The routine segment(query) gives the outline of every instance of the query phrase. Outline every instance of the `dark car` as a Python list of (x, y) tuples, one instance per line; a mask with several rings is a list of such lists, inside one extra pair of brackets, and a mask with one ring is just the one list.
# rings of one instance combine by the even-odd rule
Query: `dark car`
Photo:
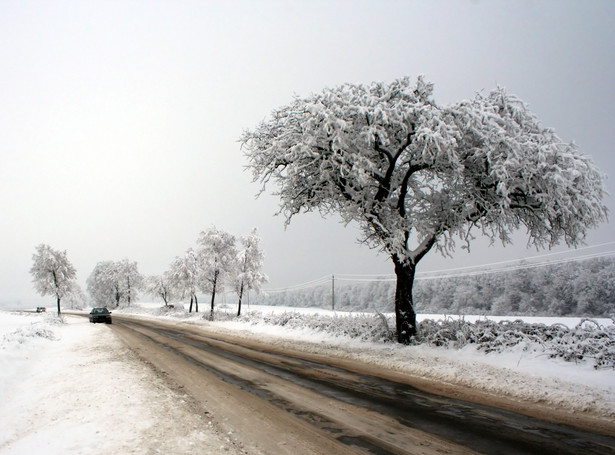
[(108, 324), (112, 324), (111, 312), (108, 311), (107, 308), (93, 308), (90, 313), (89, 317), (89, 321), (92, 323), (103, 322)]
[(36, 308), (36, 312), (38, 313), (42, 312), (46, 312), (46, 307), (40, 307), (40, 306)]

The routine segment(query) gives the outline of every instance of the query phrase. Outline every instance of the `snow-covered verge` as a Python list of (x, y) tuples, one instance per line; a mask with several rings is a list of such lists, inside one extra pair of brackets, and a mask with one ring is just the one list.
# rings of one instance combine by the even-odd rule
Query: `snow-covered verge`
[[(149, 315), (197, 325), (205, 325), (211, 330), (234, 333), (245, 338), (257, 337), (269, 344), (365, 362), (441, 383), (460, 385), (488, 393), (608, 419), (615, 420), (615, 370), (611, 368), (595, 368), (595, 358), (573, 358), (569, 360), (540, 348), (540, 342), (531, 343), (527, 335), (521, 342), (491, 350), (476, 348), (477, 344), (452, 340), (436, 347), (434, 342), (409, 346), (383, 342), (383, 317), (390, 324), (390, 315), (333, 312), (327, 310), (253, 306), (243, 312), (241, 319), (233, 316), (233, 308), (221, 308), (214, 322), (207, 321), (209, 313), (189, 314), (181, 309), (167, 310), (155, 304), (144, 304), (124, 311)], [(560, 327), (562, 333), (569, 333), (582, 323), (582, 318), (535, 318), (524, 318), (534, 326), (539, 325)], [(597, 324), (610, 331), (614, 328), (612, 319), (596, 319)], [(437, 315), (420, 315), (419, 323), (430, 325)], [(518, 317), (496, 317), (492, 324), (483, 324), (492, 327), (502, 320), (514, 322)], [(484, 317), (464, 316), (465, 322), (487, 321)], [(586, 328), (596, 327), (594, 323), (588, 323)]]
[(0, 454), (95, 454), (128, 453), (134, 454), (239, 453), (225, 435), (220, 434), (211, 420), (191, 411), (188, 398), (169, 388), (122, 344), (105, 325), (91, 324), (84, 317), (64, 316), (62, 321), (52, 314), (12, 313), (0, 311), (0, 431)]
[[(438, 317), (431, 319), (423, 316), (418, 324), (418, 335), (414, 340), (414, 344), (426, 344), (434, 346), (457, 349), (469, 344), (486, 353), (516, 351), (520, 348), (526, 351), (575, 362), (584, 361), (593, 362), (594, 368), (615, 368), (615, 326), (610, 319), (581, 319), (576, 325), (572, 325), (574, 318), (560, 318), (559, 322), (551, 323), (528, 322), (521, 320), (497, 320), (472, 317), (470, 321), (462, 317)], [(347, 316), (324, 314), (308, 314), (297, 311), (286, 311), (282, 313), (272, 313), (250, 312), (238, 320), (253, 325), (264, 325), (282, 326), (290, 329), (307, 328), (320, 333), (326, 333), (366, 341), (393, 342), (395, 338), (393, 315), (359, 313)], [(235, 317), (223, 311), (217, 318), (227, 319)]]

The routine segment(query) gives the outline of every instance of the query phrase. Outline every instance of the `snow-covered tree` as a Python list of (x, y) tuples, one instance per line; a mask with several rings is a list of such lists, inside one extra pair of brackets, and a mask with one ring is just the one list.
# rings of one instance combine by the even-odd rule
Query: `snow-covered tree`
[(97, 263), (87, 281), (87, 288), (96, 305), (106, 307), (113, 301), (117, 307), (124, 301), (129, 307), (131, 303), (136, 297), (138, 290), (142, 282), (142, 277), (138, 271), (138, 267), (136, 262), (125, 259), (121, 261), (105, 261)]
[(64, 296), (63, 301), (63, 306), (69, 309), (80, 310), (84, 308), (86, 304), (87, 299), (86, 295), (79, 284), (75, 282), (68, 293)]
[(45, 244), (41, 244), (36, 247), (36, 251), (33, 255), (33, 264), (30, 270), (33, 280), (35, 288), (41, 296), (52, 295), (56, 297), (58, 315), (61, 314), (61, 299), (73, 289), (76, 283), (76, 270), (67, 257), (66, 251), (58, 251)]
[(225, 281), (228, 280), (233, 269), (234, 262), (237, 254), (235, 245), (236, 241), (234, 236), (224, 231), (218, 229), (214, 226), (201, 232), (198, 239), (199, 248), (198, 253), (202, 269), (201, 282), (201, 291), (211, 294), (211, 302), (210, 319), (213, 320), (214, 314), (215, 297), (217, 292), (223, 291)]
[(118, 288), (114, 280), (113, 267), (113, 261), (104, 261), (97, 263), (87, 280), (86, 279), (87, 290), (93, 300), (94, 306), (101, 307), (106, 307), (115, 301), (117, 306), (120, 297)]
[(129, 307), (132, 301), (137, 298), (137, 293), (141, 286), (143, 281), (143, 277), (138, 270), (138, 266), (136, 261), (131, 261), (127, 259), (122, 259), (124, 260), (115, 263), (115, 271), (117, 275), (117, 280), (119, 284), (121, 295)]
[(615, 314), (615, 268), (612, 261), (608, 261), (605, 257), (589, 262), (585, 268), (575, 267), (575, 271), (578, 275), (575, 292), (578, 298), (578, 314), (586, 316), (592, 316), (596, 315), (613, 317)]
[(143, 282), (143, 289), (145, 293), (154, 296), (159, 297), (164, 301), (165, 306), (169, 306), (169, 302), (173, 297), (173, 293), (171, 273), (168, 271), (160, 275), (147, 276)]
[(420, 260), (433, 248), (447, 255), (454, 249), (455, 239), (461, 239), (467, 248), (475, 230), (505, 244), (510, 242), (512, 232), (522, 227), (527, 230), (530, 245), (549, 247), (563, 241), (571, 247), (583, 242), (587, 230), (605, 220), (607, 211), (602, 201), (605, 192), (602, 175), (589, 158), (579, 153), (574, 145), (564, 143), (551, 129), (543, 127), (524, 102), (500, 88), (448, 106), (438, 106), (432, 99), (433, 85), (421, 77), (413, 84), (407, 77), (388, 84), (377, 82), (367, 85), (348, 84), (295, 100), (275, 111), (253, 131), (246, 131), (241, 138), (255, 180), (264, 186), (271, 181), (279, 185), (282, 212), (288, 224), (295, 214), (318, 209), (323, 215), (339, 213), (345, 223), (357, 222), (362, 231), (362, 242), (380, 248), (391, 256), (397, 278), (395, 305), (398, 342), (408, 343), (417, 328), (412, 293), (416, 268)]
[(192, 312), (193, 302), (195, 305), (195, 311), (198, 312), (198, 304), (197, 291), (201, 270), (197, 253), (190, 247), (183, 256), (177, 256), (171, 264), (169, 271), (169, 277), (171, 286), (174, 291), (183, 298), (190, 297), (189, 312)]
[(255, 228), (250, 234), (241, 238), (240, 242), (243, 248), (237, 255), (235, 266), (235, 275), (233, 281), (234, 286), (238, 296), (238, 310), (237, 315), (240, 316), (243, 295), (245, 291), (254, 290), (258, 292), (262, 284), (267, 281), (266, 275), (261, 271), (263, 266), (264, 255), (260, 247), (260, 239)]

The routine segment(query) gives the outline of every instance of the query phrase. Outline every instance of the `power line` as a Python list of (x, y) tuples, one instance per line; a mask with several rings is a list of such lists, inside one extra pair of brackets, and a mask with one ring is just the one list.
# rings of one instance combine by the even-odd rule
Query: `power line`
[[(567, 254), (606, 246), (615, 244), (615, 241), (579, 248), (575, 250), (569, 250), (558, 252), (549, 253), (518, 259), (502, 261), (479, 265), (459, 267), (439, 270), (435, 270), (420, 272), (416, 272), (416, 277), (420, 278), (425, 275), (435, 275), (456, 276), (449, 273), (451, 272), (475, 269), (488, 268), (505, 264), (516, 264), (552, 256)], [(387, 281), (395, 278), (395, 274), (373, 274), (369, 275), (365, 274), (357, 274), (353, 275), (349, 274), (335, 274), (340, 280), (351, 281)], [(582, 260), (592, 257), (587, 255), (583, 255), (570, 260)], [(602, 252), (600, 255), (608, 256), (614, 252)], [(561, 260), (549, 261), (552, 263), (559, 263)], [(500, 267), (495, 270), (505, 270)]]
[[(541, 267), (610, 256), (615, 255), (615, 250), (599, 252), (572, 257), (531, 263), (531, 261), (548, 257), (557, 256), (613, 245), (615, 241), (570, 250), (550, 253), (514, 260), (509, 260), (474, 266), (459, 267), (433, 271), (417, 272), (415, 280), (430, 280), (446, 278), (464, 277), (498, 273)], [(264, 294), (279, 293), (297, 291), (307, 289), (325, 284), (330, 284), (334, 280), (350, 282), (391, 282), (396, 281), (396, 274), (380, 274), (376, 275), (362, 274), (335, 274), (335, 278), (331, 275), (324, 276), (301, 284), (280, 288), (263, 290)]]
[(446, 273), (455, 271), (464, 270), (475, 268), (492, 267), (498, 265), (504, 264), (517, 263), (525, 261), (529, 261), (546, 257), (567, 254), (602, 247), (609, 245), (614, 245), (615, 241), (579, 248), (575, 250), (567, 250), (559, 252), (546, 253), (541, 255), (537, 255), (525, 258), (502, 261), (487, 264), (472, 266), (468, 266), (445, 269), (434, 271), (417, 272), (417, 275), (426, 274)]
[(415, 280), (428, 280), (474, 276), (501, 273), (512, 271), (542, 267), (586, 260), (595, 258), (606, 257), (615, 255), (615, 251), (598, 253), (571, 258), (536, 263), (520, 264), (515, 266), (503, 267), (490, 270), (479, 270), (453, 274), (437, 275), (422, 277), (416, 277)]
[(282, 288), (272, 289), (263, 290), (263, 292), (272, 293), (279, 293), (284, 292), (301, 290), (317, 286), (321, 284), (328, 283), (330, 282), (330, 276), (325, 276), (320, 278), (316, 279), (303, 283), (287, 287)]

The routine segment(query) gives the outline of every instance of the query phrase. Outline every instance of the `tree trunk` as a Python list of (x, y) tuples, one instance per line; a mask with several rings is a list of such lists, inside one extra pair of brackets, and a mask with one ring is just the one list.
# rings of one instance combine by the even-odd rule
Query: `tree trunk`
[(196, 294), (194, 295), (195, 307), (195, 312), (197, 313), (199, 312), (198, 303), (198, 299)]
[(58, 316), (60, 316), (61, 312), (60, 302), (59, 287), (55, 270), (51, 270), (54, 282), (56, 292), (57, 302), (57, 308)]
[(216, 288), (218, 276), (219, 271), (215, 271), (214, 274), (212, 289), (211, 307), (210, 314), (210, 320), (213, 321), (214, 319), (214, 304), (215, 300)]
[(238, 306), (238, 311), (237, 315), (239, 318), (241, 311), (242, 298), (244, 287), (244, 282), (242, 281), (240, 288)]
[(189, 308), (189, 313), (193, 312), (192, 311), (193, 303), (193, 297), (191, 294), (191, 298)]
[(416, 326), (416, 314), (413, 307), (413, 302), (412, 291), (416, 267), (414, 264), (405, 262), (403, 263), (394, 258), (396, 278), (397, 276), (395, 299), (396, 326), (398, 343), (409, 344), (412, 337), (416, 335), (417, 331)]
[(210, 321), (213, 321), (214, 319), (214, 305), (216, 289), (215, 283), (214, 283), (212, 291), (211, 301), (210, 318), (209, 316)]

